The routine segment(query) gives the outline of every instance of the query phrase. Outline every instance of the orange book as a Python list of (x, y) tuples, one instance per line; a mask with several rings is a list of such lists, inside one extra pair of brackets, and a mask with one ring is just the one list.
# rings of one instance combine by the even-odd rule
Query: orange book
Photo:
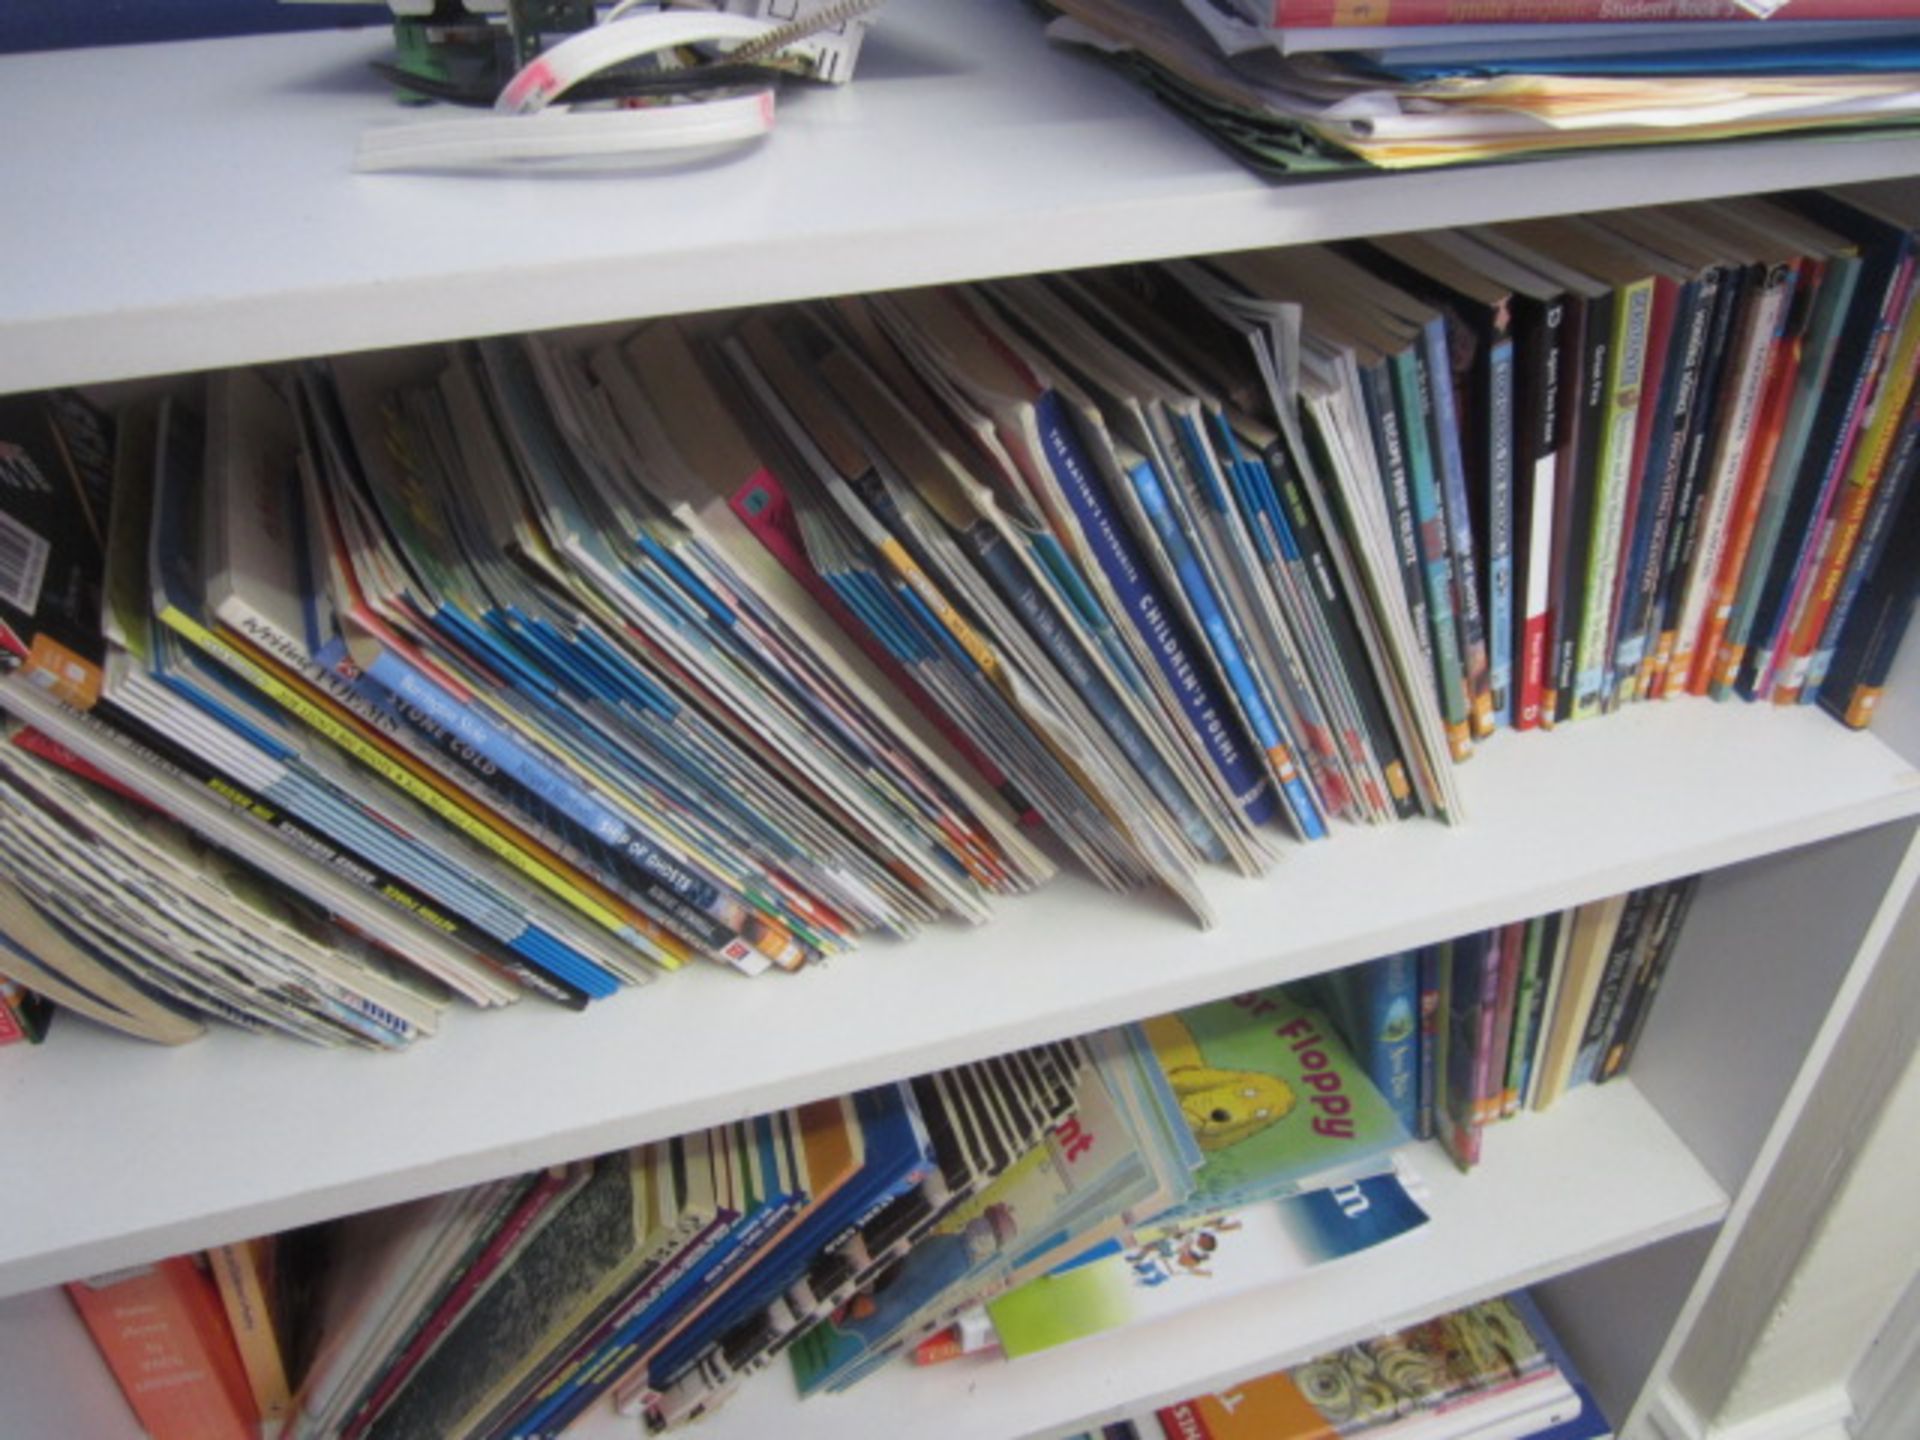
[(192, 1258), (180, 1257), (66, 1286), (67, 1291), (145, 1432), (154, 1440), (255, 1440), (259, 1424), (242, 1364), (213, 1283)]

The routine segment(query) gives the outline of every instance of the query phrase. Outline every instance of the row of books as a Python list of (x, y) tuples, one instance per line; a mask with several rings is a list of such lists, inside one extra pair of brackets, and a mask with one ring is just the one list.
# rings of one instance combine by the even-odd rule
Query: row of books
[(1411, 1135), (1440, 1139), (1463, 1168), (1478, 1161), (1483, 1127), (1528, 1108), (1545, 1110), (1570, 1088), (1605, 1082), (1622, 1072), (1637, 1047), (1680, 936), (1699, 880), (1690, 877), (1332, 972), (1312, 982), (1315, 995)]
[(102, 1322), (115, 1286), (153, 1279), (154, 1270), (71, 1287), (124, 1389), (155, 1437), (241, 1434), (264, 1416), (292, 1435), (353, 1440), (556, 1435), (609, 1396), (658, 1432), (713, 1411), (749, 1376), (782, 1361), (802, 1395), (848, 1389), (983, 1306), (1004, 1354), (1021, 1358), (1127, 1322), (1159, 1320), (1238, 1291), (1273, 1288), (1308, 1268), (1421, 1233), (1428, 1219), (1409, 1132), (1305, 987), (1274, 987), (1108, 1031), (357, 1217), (204, 1257), (252, 1298), (238, 1350), (250, 1401), (222, 1429), (179, 1429), (233, 1386), (138, 1388), (138, 1374)]
[(1625, 146), (1732, 140), (1794, 132), (1826, 134), (1910, 130), (1920, 114), (1920, 7), (1909, 0), (1793, 4), (1778, 16), (1773, 2), (1598, 7), (1590, 1), (1453, 5), (1447, 0), (1357, 4), (1333, 0), (1048, 0), (1051, 34), (1119, 65), (1160, 99), (1263, 174), (1292, 175), (1372, 168), (1404, 169), (1523, 158)]
[(1859, 723), (1913, 605), (1920, 305), (1911, 304), (1915, 196), (1897, 188), (1523, 224), (817, 303), (691, 328), (663, 321), (626, 336), (527, 337), (212, 375), (109, 416), (71, 392), (0, 401), (9, 486), (0, 491), (0, 708), (15, 717), (0, 751), (2, 974), (148, 1039), (187, 1039), (205, 1016), (319, 1042), (394, 1047), (432, 1030), (451, 999), (499, 1006), (529, 991), (576, 1007), (699, 957), (758, 974), (950, 919), (973, 922), (1049, 877), (1061, 852), (1115, 890), (1157, 885), (1207, 921), (1206, 865), (1265, 872), (1281, 831), (1315, 842), (1341, 824), (1462, 815), (1453, 766), (1495, 732), (1583, 720), (1634, 699), (1695, 693), (1829, 704)]
[(1568, 1440), (1610, 1440), (1613, 1432), (1591, 1392), (1532, 1297), (1520, 1291), (1371, 1339), (1215, 1393), (1182, 1401), (1091, 1431), (1079, 1440), (1352, 1440)]

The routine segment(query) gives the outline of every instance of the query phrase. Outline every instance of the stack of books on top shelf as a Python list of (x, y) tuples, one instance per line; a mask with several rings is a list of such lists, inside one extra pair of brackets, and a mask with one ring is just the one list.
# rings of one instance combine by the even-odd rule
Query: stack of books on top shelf
[(1334, 1440), (1609, 1440), (1613, 1432), (1579, 1373), (1530, 1296), (1523, 1292), (1462, 1309), (1213, 1394), (1179, 1402), (1093, 1431), (1079, 1440)]
[(395, 1047), (432, 1031), (450, 1000), (496, 1007), (529, 992), (575, 1008), (698, 958), (757, 974), (990, 909), (1046, 881), (1061, 854), (1116, 891), (1155, 885), (1208, 921), (1207, 865), (1263, 873), (1288, 835), (1318, 843), (1344, 825), (1463, 817), (1454, 769), (1502, 729), (1538, 730), (1681, 694), (1824, 706), (1862, 725), (1912, 609), (1920, 532), (1920, 305), (1913, 302), (1920, 190), (1892, 186), (1443, 232), (825, 302), (691, 328), (658, 322), (623, 338), (538, 336), (210, 375), (109, 415), (71, 392), (1, 401), (0, 709), (14, 717), (0, 746), (0, 974), (131, 1034), (177, 1042), (211, 1018), (325, 1044)]
[(1654, 0), (1632, 5), (1630, 21), (1606, 0), (1109, 0), (1043, 0), (1055, 18), (1048, 33), (1109, 59), (1257, 170), (1279, 175), (1358, 169), (1432, 167), (1588, 150), (1807, 132), (1857, 135), (1910, 129), (1920, 117), (1920, 3), (1908, 0)]
[[(801, 1394), (845, 1390), (900, 1357), (930, 1358), (943, 1332), (970, 1313), (1015, 1360), (1122, 1324), (1162, 1319), (1227, 1295), (1277, 1286), (1310, 1268), (1421, 1233), (1429, 1220), (1404, 1125), (1308, 987), (1274, 987), (1108, 1031), (205, 1255), (210, 1282), (187, 1257), (69, 1287), (124, 1390), (156, 1439), (246, 1432), (248, 1408), (296, 1436), (381, 1440), (554, 1436), (609, 1396), (659, 1431), (713, 1411), (748, 1377), (786, 1355)], [(1604, 970), (1622, 994), (1679, 924), (1664, 887), (1515, 928), (1531, 936), (1573, 932), (1572, 945), (1490, 945), (1500, 934), (1457, 941), (1476, 987), (1457, 1041), (1469, 1055), (1456, 1108), (1443, 1073), (1436, 1103), (1476, 1136), (1453, 1152), (1463, 1167), (1478, 1156), (1476, 1109), (1496, 1034), (1480, 981), (1493, 950), (1564, 973), (1533, 1032), (1572, 1037), (1612, 1006), (1585, 975)], [(194, 1383), (152, 1386), (116, 1327), (145, 1304), (160, 1307)], [(1399, 1043), (1404, 1024), (1367, 1022), (1375, 1046)], [(1499, 1040), (1554, 1064), (1555, 1041)], [(1567, 1083), (1601, 1082), (1615, 1072), (1597, 1065)]]

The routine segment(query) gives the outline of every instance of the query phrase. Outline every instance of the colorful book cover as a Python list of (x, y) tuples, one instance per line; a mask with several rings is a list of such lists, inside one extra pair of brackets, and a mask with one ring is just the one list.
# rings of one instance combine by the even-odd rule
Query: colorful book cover
[(1377, 1246), (1421, 1227), (1429, 1217), (1401, 1174), (1390, 1172), (1334, 1187), (1315, 1189), (1274, 1202), (1139, 1230), (1130, 1248), (1116, 1243), (1098, 1257), (1046, 1275), (988, 1302), (987, 1308), (1005, 1354), (1011, 1359), (1131, 1323), (1160, 1320), (1221, 1298), (1280, 1283), (1316, 1266)]
[(1478, 1162), (1484, 1101), (1490, 1081), (1491, 1034), (1498, 993), (1500, 949), (1495, 932), (1482, 932), (1454, 940), (1449, 967), (1449, 1004), (1441, 1020), (1447, 1031), (1446, 1103), (1439, 1121), (1442, 1141), (1457, 1163), (1465, 1170)]
[(67, 1291), (141, 1425), (153, 1440), (254, 1440), (258, 1420), (240, 1360), (210, 1280), (190, 1258), (183, 1257), (67, 1286)]
[(1522, 1400), (1567, 1388), (1521, 1314), (1505, 1299), (1496, 1299), (1324, 1355), (1295, 1367), (1263, 1376), (1229, 1391), (1185, 1401), (1158, 1411), (1164, 1434), (1184, 1440), (1324, 1440), (1388, 1430), (1395, 1422), (1460, 1410), (1507, 1394)]
[(1288, 1192), (1318, 1172), (1383, 1155), (1409, 1138), (1390, 1105), (1377, 1091), (1327, 1019), (1279, 986), (1144, 1021), (1142, 1028), (1179, 1101), (1181, 1113), (1207, 1157), (1195, 1176), (1190, 1212), (1233, 1208)]
[(1323, 978), (1322, 991), (1343, 1038), (1380, 1093), (1390, 1102), (1409, 1136), (1419, 1133), (1419, 976), (1415, 953), (1405, 952), (1330, 973)]
[(1621, 288), (1616, 295), (1613, 339), (1591, 513), (1591, 531), (1582, 574), (1581, 620), (1575, 635), (1573, 718), (1588, 718), (1599, 712), (1609, 661), (1608, 647), (1617, 570), (1627, 510), (1654, 299), (1654, 283), (1649, 277)]

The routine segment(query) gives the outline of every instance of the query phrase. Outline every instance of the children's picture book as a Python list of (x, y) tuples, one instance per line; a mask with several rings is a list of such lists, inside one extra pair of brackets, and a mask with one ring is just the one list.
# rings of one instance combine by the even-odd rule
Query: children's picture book
[[(1164, 1407), (1158, 1413), (1163, 1434), (1183, 1440), (1325, 1440), (1364, 1435), (1475, 1435), (1491, 1423), (1528, 1415), (1546, 1429), (1575, 1412), (1579, 1400), (1517, 1308), (1506, 1299), (1494, 1299), (1392, 1333), (1346, 1347), (1222, 1392)], [(1419, 1422), (1450, 1415), (1451, 1424), (1429, 1429)]]
[(1391, 1106), (1379, 1093), (1326, 1017), (1281, 987), (1270, 987), (1144, 1022), (1142, 1028), (1178, 1100), (1181, 1112), (1205, 1156), (1186, 1214), (1213, 1213), (1294, 1192), (1315, 1174), (1380, 1158), (1410, 1138)]
[(1408, 1172), (1398, 1170), (1233, 1211), (1143, 1228), (1127, 1243), (1115, 1242), (1098, 1253), (992, 1300), (986, 1306), (1006, 1357), (1016, 1358), (1127, 1324), (1160, 1320), (1232, 1295), (1278, 1284), (1319, 1265), (1367, 1250), (1422, 1228), (1429, 1218), (1419, 1199), (1420, 1182)]

